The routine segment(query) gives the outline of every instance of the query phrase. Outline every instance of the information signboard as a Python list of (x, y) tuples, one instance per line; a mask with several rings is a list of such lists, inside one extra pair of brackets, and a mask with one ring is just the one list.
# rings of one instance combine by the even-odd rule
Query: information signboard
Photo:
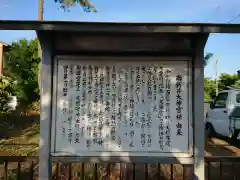
[(189, 61), (163, 61), (165, 60), (139, 62), (130, 60), (120, 61), (101, 61), (59, 59), (55, 61), (54, 99), (51, 144), (52, 155), (100, 156), (103, 153), (110, 153), (117, 156), (122, 153), (128, 153), (132, 156), (136, 156), (148, 153), (148, 156), (154, 155), (163, 156), (183, 156), (190, 153), (191, 139), (192, 134), (190, 101), (191, 97), (190, 87)]

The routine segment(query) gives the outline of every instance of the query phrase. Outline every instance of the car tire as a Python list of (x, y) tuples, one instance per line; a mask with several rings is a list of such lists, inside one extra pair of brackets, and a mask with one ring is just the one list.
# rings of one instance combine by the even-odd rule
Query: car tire
[(240, 132), (238, 131), (240, 130), (235, 130), (233, 136), (232, 135), (232, 140), (236, 141), (237, 139), (238, 141), (238, 136)]
[(214, 137), (216, 134), (214, 128), (211, 123), (207, 123), (206, 126), (206, 131), (207, 137)]

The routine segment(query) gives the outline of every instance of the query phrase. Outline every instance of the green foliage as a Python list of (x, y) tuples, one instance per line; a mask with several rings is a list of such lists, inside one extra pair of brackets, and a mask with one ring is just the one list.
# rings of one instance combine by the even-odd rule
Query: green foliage
[(209, 101), (213, 99), (216, 95), (216, 84), (215, 80), (213, 80), (209, 78), (204, 78), (204, 99), (205, 101)]
[(240, 78), (235, 82), (235, 86), (234, 87), (240, 88)]
[[(219, 76), (218, 81), (218, 90), (220, 91), (224, 90), (227, 86), (240, 88), (240, 76), (236, 74), (231, 74), (223, 73)], [(206, 101), (213, 99), (216, 95), (216, 81), (212, 79), (208, 78), (205, 78), (204, 81), (204, 97)]]
[(10, 110), (7, 105), (9, 97), (10, 96), (12, 95), (14, 91), (13, 84), (14, 84), (11, 78), (0, 75), (0, 116), (4, 116), (10, 114)]
[[(204, 100), (207, 101), (211, 101), (211, 100), (215, 95), (216, 90), (215, 92), (216, 87), (215, 89), (215, 84), (216, 84), (214, 80), (212, 80), (209, 78), (204, 78)], [(206, 53), (204, 57), (204, 66), (208, 66), (207, 65), (209, 61), (213, 56), (213, 53)]]
[(213, 57), (213, 53), (206, 53), (206, 55), (204, 57), (204, 66), (206, 66), (211, 58)]
[(40, 61), (38, 57), (38, 41), (37, 39), (31, 40), (29, 41), (24, 39), (16, 42), (12, 42), (10, 50), (5, 54), (4, 64), (5, 66), (4, 71), (5, 75), (13, 79), (16, 83), (15, 88), (16, 92), (15, 92), (17, 96), (21, 103), (26, 104), (26, 105), (38, 99), (39, 97), (38, 78), (38, 65)]
[(236, 83), (240, 80), (240, 77), (236, 74), (230, 75), (232, 74), (222, 73), (219, 78), (218, 85), (219, 83), (219, 89), (223, 89), (227, 86), (229, 86), (233, 87), (237, 85)]
[(77, 5), (78, 4), (82, 7), (85, 12), (97, 12), (97, 11), (94, 5), (92, 3), (91, 4), (89, 0), (53, 0), (57, 3), (60, 3), (60, 7), (65, 10), (69, 10), (69, 8), (70, 8)]

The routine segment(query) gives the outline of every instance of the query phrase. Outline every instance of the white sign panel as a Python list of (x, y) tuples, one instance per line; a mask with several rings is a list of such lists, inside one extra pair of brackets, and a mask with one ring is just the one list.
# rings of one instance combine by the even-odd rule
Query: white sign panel
[(123, 62), (113, 61), (100, 62), (94, 61), (58, 60), (56, 67), (56, 105), (55, 114), (53, 122), (52, 143), (52, 148), (54, 153), (63, 153), (82, 156), (101, 152), (129, 152), (134, 155), (134, 153), (189, 153), (189, 133), (191, 132), (189, 128), (189, 82), (188, 61), (167, 61), (145, 62), (135, 62), (127, 61)]

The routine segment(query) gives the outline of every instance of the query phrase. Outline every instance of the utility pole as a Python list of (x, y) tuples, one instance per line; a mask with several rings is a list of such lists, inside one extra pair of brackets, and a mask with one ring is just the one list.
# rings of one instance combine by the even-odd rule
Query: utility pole
[(38, 20), (41, 21), (43, 20), (43, 12), (44, 12), (43, 8), (44, 0), (38, 0)]
[[(44, 9), (43, 11), (44, 6), (43, 8), (44, 0), (38, 0), (38, 21), (43, 21), (43, 17)], [(39, 42), (38, 47), (39, 45), (38, 50), (38, 52), (40, 59), (42, 55), (41, 53), (43, 53), (41, 51), (41, 47)]]
[(215, 66), (216, 78), (215, 77), (216, 80), (216, 96), (218, 93), (218, 59), (217, 57)]
[[(43, 21), (44, 7), (44, 0), (38, 0), (38, 21)], [(40, 41), (38, 41), (38, 55), (40, 59), (41, 61), (42, 59), (42, 52), (41, 48)], [(38, 80), (38, 85), (40, 89), (40, 82), (41, 62), (39, 64)]]

